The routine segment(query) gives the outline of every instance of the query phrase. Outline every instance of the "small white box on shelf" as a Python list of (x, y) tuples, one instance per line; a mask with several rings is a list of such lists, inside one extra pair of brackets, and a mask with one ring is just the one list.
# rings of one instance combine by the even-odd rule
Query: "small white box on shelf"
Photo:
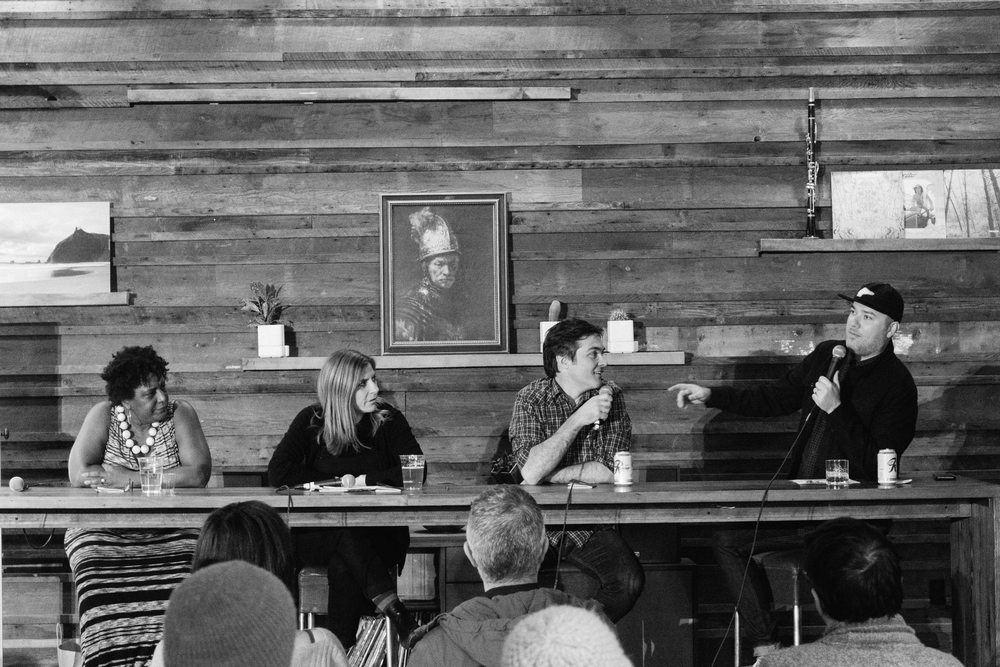
[(607, 348), (610, 353), (632, 353), (638, 351), (638, 343), (634, 339), (634, 322), (631, 320), (608, 320), (606, 329), (607, 335)]

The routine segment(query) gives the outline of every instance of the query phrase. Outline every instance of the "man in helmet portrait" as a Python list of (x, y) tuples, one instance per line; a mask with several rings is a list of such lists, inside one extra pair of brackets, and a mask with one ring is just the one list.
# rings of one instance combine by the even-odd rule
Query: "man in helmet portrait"
[(412, 342), (462, 340), (466, 334), (463, 324), (464, 310), (464, 301), (455, 286), (459, 276), (461, 261), (461, 252), (458, 239), (444, 219), (431, 211), (429, 207), (425, 207), (409, 216), (412, 238), (417, 247), (417, 261), (422, 262), (422, 277), (419, 283), (410, 289), (400, 300), (397, 306), (395, 321), (395, 334), (398, 341)]

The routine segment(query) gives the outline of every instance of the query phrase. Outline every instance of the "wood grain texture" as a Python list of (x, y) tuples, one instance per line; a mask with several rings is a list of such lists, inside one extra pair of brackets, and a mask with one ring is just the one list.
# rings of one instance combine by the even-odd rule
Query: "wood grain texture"
[[(14, 151), (35, 151), (46, 148), (102, 150), (167, 149), (235, 149), (348, 148), (483, 145), (488, 146), (609, 144), (794, 142), (804, 138), (802, 102), (776, 101), (707, 102), (589, 103), (532, 101), (516, 102), (415, 102), (402, 107), (388, 103), (346, 103), (331, 105), (260, 105), (250, 114), (233, 105), (143, 105), (135, 108), (63, 109), (57, 116), (41, 110), (0, 110), (8, 130), (0, 142), (0, 149)], [(991, 122), (1000, 108), (1000, 99), (923, 98), (903, 100), (837, 100), (825, 104), (818, 127), (823, 141), (919, 140), (928, 141), (981, 139), (995, 142), (1000, 135)], [(127, 138), (119, 132), (123, 122), (131, 128)]]
[(524, 53), (534, 58), (570, 56), (614, 57), (622, 51), (646, 55), (701, 57), (804, 55), (845, 52), (871, 47), (878, 54), (925, 52), (962, 53), (995, 52), (1000, 22), (993, 11), (957, 11), (942, 17), (917, 13), (815, 16), (810, 17), (719, 14), (710, 22), (700, 16), (648, 14), (644, 16), (620, 15), (611, 23), (602, 16), (523, 17), (514, 22), (502, 17), (427, 19), (386, 18), (382, 19), (273, 20), (231, 19), (221, 21), (163, 18), (153, 21), (136, 19), (78, 22), (11, 21), (0, 39), (0, 52), (5, 62), (104, 62), (125, 60), (128, 53), (135, 59), (156, 61), (273, 60), (285, 54), (330, 54), (367, 59), (440, 58), (442, 53), (464, 60), (474, 60), (490, 53), (500, 57)]
[(880, 12), (986, 10), (995, 8), (989, 0), (830, 0), (675, 0), (669, 3), (653, 3), (642, 0), (508, 0), (472, 0), (459, 5), (441, 0), (395, 0), (374, 5), (362, 0), (327, 0), (307, 2), (300, 0), (238, 2), (231, 0), (209, 3), (196, 0), (170, 0), (149, 8), (118, 0), (50, 0), (44, 2), (26, 3), (9, 0), (0, 3), (0, 19), (50, 19), (73, 20), (163, 18), (163, 17), (209, 19), (242, 18), (264, 19), (285, 18), (406, 17), (508, 16), (607, 15), (765, 13), (773, 14), (788, 13)]
[(462, 173), (459, 181), (454, 174), (428, 173), (344, 174), (334, 176), (321, 174), (193, 177), (96, 177), (39, 179), (31, 178), (0, 178), (0, 201), (72, 201), (84, 194), (89, 199), (113, 201), (113, 215), (137, 216), (296, 215), (376, 213), (379, 209), (379, 193), (410, 192), (485, 192), (508, 191), (515, 202), (544, 201), (580, 202), (581, 196), (581, 174), (576, 171), (539, 170), (526, 172)]

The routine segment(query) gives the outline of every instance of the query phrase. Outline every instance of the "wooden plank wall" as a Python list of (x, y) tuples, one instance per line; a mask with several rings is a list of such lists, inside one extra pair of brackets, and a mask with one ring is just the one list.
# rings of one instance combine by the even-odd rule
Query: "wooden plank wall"
[[(151, 5), (113, 0), (0, 1), (0, 202), (111, 200), (116, 287), (133, 294), (131, 306), (0, 308), (0, 426), (11, 433), (0, 445), (4, 471), (40, 467), (56, 478), (84, 413), (102, 394), (98, 370), (122, 344), (153, 344), (172, 363), (171, 389), (197, 406), (220, 470), (258, 474), (295, 410), (311, 400), (314, 372), (240, 372), (241, 358), (255, 356), (255, 333), (244, 325), (237, 306), (252, 280), (283, 284), (298, 355), (317, 356), (345, 346), (379, 352), (378, 193), (504, 191), (510, 192), (512, 313), (517, 349), (535, 351), (538, 325), (553, 298), (566, 302), (570, 315), (602, 322), (613, 305), (627, 308), (640, 323), (643, 349), (690, 352), (688, 366), (616, 368), (608, 374), (627, 388), (639, 467), (678, 467), (684, 479), (765, 476), (775, 469), (791, 439), (794, 420), (752, 421), (697, 410), (677, 411), (665, 389), (676, 381), (748, 381), (775, 376), (821, 339), (841, 336), (846, 308), (834, 295), (875, 279), (893, 282), (908, 300), (898, 347), (917, 379), (921, 403), (918, 435), (903, 464), (909, 470), (955, 469), (1000, 479), (995, 443), (1000, 424), (997, 252), (757, 253), (760, 238), (797, 238), (804, 230), (804, 130), (808, 87), (819, 96), (820, 230), (830, 236), (830, 172), (840, 170), (1000, 166), (1000, 11), (995, 2), (966, 0), (504, 0), (365, 2), (361, 0), (167, 0)], [(381, 371), (385, 394), (407, 413), (431, 459), (434, 482), (480, 480), (515, 395), (540, 369)], [(234, 100), (254, 100), (254, 88), (454, 88), (447, 100), (129, 104), (129, 90), (223, 90)], [(569, 86), (572, 99), (462, 99), (462, 88)], [(947, 574), (937, 553), (929, 570)], [(709, 648), (711, 618), (701, 632)], [(693, 553), (705, 543), (691, 533)]]

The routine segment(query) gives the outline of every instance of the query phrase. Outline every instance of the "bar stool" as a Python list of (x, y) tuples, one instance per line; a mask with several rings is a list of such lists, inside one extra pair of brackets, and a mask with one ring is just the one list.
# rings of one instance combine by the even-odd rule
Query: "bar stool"
[[(772, 591), (772, 610), (786, 611), (791, 609), (793, 617), (793, 645), (798, 646), (801, 642), (801, 598), (809, 589), (804, 579), (804, 563), (806, 555), (805, 549), (784, 551), (762, 552), (752, 557), (763, 568)], [(734, 666), (739, 667), (741, 647), (739, 614), (737, 610), (734, 621)]]
[[(316, 614), (328, 614), (329, 599), (328, 568), (320, 566), (304, 566), (298, 576), (299, 592), (299, 629), (310, 629), (314, 627)], [(385, 650), (386, 666), (393, 667), (397, 666), (398, 640), (394, 627), (388, 619), (384, 619), (385, 627)]]

